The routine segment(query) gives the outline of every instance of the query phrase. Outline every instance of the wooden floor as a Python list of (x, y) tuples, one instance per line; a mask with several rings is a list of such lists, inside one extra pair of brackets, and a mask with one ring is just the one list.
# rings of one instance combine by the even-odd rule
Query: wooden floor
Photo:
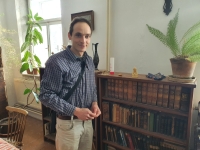
[(28, 116), (27, 119), (25, 130), (24, 136), (23, 139), (24, 147), (23, 145), (23, 150), (56, 150), (55, 147), (55, 145), (49, 142), (45, 142), (43, 139), (43, 132), (42, 125), (42, 121)]

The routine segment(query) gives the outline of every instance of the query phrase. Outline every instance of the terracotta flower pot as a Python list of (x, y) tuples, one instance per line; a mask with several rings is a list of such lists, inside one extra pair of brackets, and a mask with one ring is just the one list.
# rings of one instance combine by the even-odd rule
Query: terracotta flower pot
[(27, 73), (28, 74), (33, 74), (34, 72), (34, 75), (38, 75), (38, 71), (37, 68), (33, 68), (33, 69), (32, 73), (28, 68)]
[(179, 59), (171, 58), (170, 61), (171, 63), (173, 76), (179, 78), (192, 78), (193, 76), (194, 71), (196, 66), (196, 62), (191, 62), (187, 60), (183, 59)]

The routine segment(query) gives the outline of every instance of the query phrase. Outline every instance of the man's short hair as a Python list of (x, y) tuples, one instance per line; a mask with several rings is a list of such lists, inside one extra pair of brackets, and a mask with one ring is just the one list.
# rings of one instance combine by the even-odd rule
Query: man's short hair
[(75, 17), (72, 21), (70, 25), (69, 32), (71, 36), (73, 32), (73, 28), (76, 23), (83, 22), (88, 24), (91, 30), (91, 34), (92, 33), (91, 24), (87, 19), (80, 17)]

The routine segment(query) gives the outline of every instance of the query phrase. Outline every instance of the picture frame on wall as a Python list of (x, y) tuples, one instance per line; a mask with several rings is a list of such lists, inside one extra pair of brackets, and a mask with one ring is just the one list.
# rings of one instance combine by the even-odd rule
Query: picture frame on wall
[(93, 31), (94, 29), (94, 11), (92, 10), (88, 11), (87, 11), (75, 13), (71, 14), (71, 20), (72, 20), (76, 17), (81, 17), (86, 19), (91, 23), (91, 27)]

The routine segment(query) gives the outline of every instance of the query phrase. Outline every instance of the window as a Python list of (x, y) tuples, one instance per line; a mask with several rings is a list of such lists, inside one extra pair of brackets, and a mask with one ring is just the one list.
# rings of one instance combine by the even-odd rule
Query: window
[(47, 19), (57, 18), (61, 18), (61, 13), (60, 0), (29, 0), (29, 6), (33, 12), (33, 14), (37, 13), (41, 16), (46, 20)]
[(58, 52), (61, 51), (63, 42), (62, 39), (62, 30), (61, 17), (61, 13), (60, 0), (29, 0), (29, 6), (32, 11), (33, 14), (37, 13), (40, 15), (39, 16), (43, 17), (44, 21), (43, 20), (40, 24), (42, 27), (43, 44), (38, 45), (34, 47), (34, 53), (40, 58), (43, 68), (45, 65), (45, 63), (49, 56)]

